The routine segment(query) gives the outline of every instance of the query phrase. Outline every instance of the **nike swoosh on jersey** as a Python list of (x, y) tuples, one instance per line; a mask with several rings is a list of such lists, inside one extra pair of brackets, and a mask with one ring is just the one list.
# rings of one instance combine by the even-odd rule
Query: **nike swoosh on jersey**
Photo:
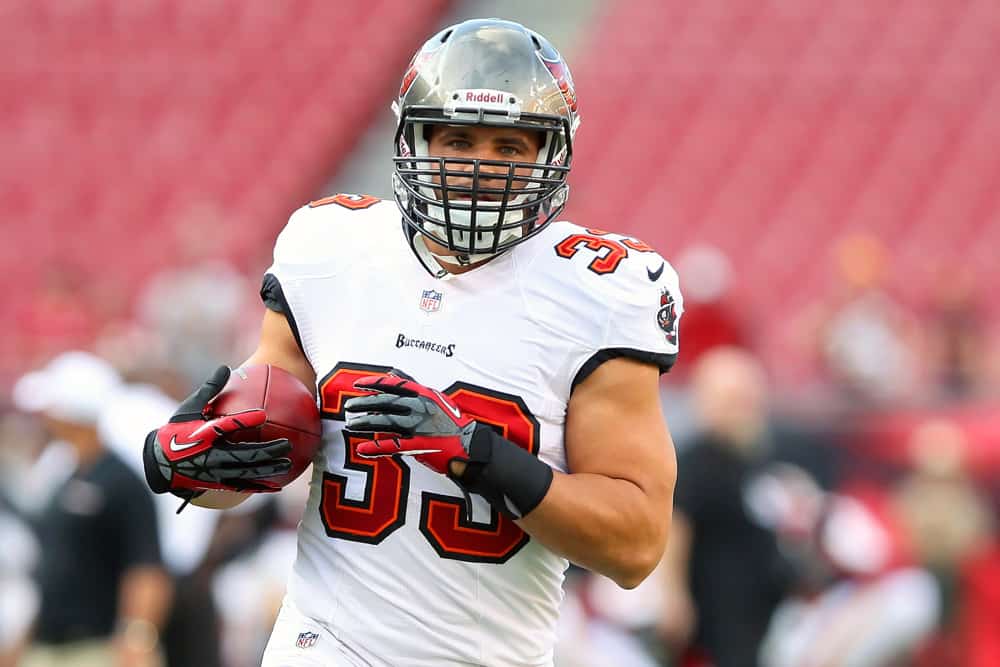
[(201, 440), (192, 443), (182, 444), (178, 444), (176, 441), (176, 435), (173, 435), (169, 443), (169, 449), (174, 452), (178, 452), (183, 451), (197, 445), (201, 444)]
[(665, 262), (661, 262), (660, 266), (655, 272), (651, 270), (647, 267), (647, 271), (648, 277), (650, 281), (655, 282), (660, 278), (664, 270)]

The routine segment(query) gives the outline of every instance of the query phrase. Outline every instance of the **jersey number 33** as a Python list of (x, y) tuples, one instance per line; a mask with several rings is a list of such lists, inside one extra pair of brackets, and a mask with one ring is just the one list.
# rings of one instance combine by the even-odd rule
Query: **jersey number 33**
[[(356, 455), (353, 448), (361, 440), (345, 435), (345, 469), (365, 473), (364, 498), (356, 500), (346, 497), (347, 477), (324, 471), (320, 509), (323, 526), (330, 537), (372, 544), (379, 543), (404, 525), (409, 494), (410, 472), (408, 465), (396, 457), (367, 460)], [(512, 520), (493, 509), (488, 524), (466, 520), (463, 498), (424, 491), (421, 495), (419, 531), (441, 557), (471, 562), (504, 563), (526, 544), (530, 538)], [(494, 428), (504, 437), (534, 454), (538, 453), (540, 426), (521, 398), (462, 382), (455, 382), (442, 393), (452, 399), (465, 413)], [(389, 374), (389, 367), (355, 363), (339, 363), (319, 384), (322, 417), (343, 421), (345, 399), (361, 395), (352, 385), (362, 377)]]

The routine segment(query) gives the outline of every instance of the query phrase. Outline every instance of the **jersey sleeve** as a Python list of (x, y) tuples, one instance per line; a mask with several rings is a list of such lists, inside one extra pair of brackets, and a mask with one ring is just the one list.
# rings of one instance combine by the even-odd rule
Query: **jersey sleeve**
[(325, 199), (295, 210), (278, 236), (274, 247), (272, 264), (265, 272), (260, 291), (261, 299), (267, 308), (281, 314), (286, 318), (296, 341), (306, 358), (311, 360), (312, 338), (311, 309), (308, 304), (310, 292), (309, 284), (343, 275), (350, 269), (350, 264), (345, 260), (352, 246), (350, 216), (359, 214), (341, 206), (325, 204)]
[(591, 295), (592, 307), (602, 315), (595, 323), (596, 334), (577, 358), (578, 367), (573, 376), (572, 386), (579, 384), (603, 363), (613, 358), (626, 357), (654, 365), (663, 373), (669, 371), (676, 361), (679, 350), (679, 322), (684, 309), (677, 273), (658, 253), (648, 251), (632, 255), (624, 260), (614, 272), (588, 277), (586, 288)]
[(287, 321), (299, 347), (305, 352), (295, 312), (285, 293), (285, 285), (294, 283), (300, 276), (302, 260), (298, 258), (298, 249), (305, 244), (306, 231), (302, 228), (308, 226), (306, 219), (308, 208), (303, 207), (293, 213), (288, 223), (279, 235), (275, 244), (272, 264), (265, 272), (260, 290), (261, 300), (268, 309), (283, 315)]
[(292, 309), (285, 295), (280, 281), (270, 269), (264, 276), (260, 291), (260, 295), (265, 307), (284, 316), (287, 321), (299, 348), (304, 352), (304, 348), (296, 319)]
[(310, 203), (296, 210), (278, 236), (274, 248), (272, 264), (266, 271), (261, 284), (260, 295), (265, 307), (285, 316), (300, 348), (308, 360), (312, 361), (316, 346), (314, 332), (324, 304), (324, 294), (346, 287), (361, 258), (370, 255), (372, 241), (369, 237), (374, 222), (381, 218), (385, 205), (395, 206), (394, 202), (387, 203), (366, 195), (336, 195)]

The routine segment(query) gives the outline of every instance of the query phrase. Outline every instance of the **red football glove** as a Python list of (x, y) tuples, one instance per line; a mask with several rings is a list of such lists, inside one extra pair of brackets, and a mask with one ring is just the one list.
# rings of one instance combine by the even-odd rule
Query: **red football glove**
[(458, 407), (439, 392), (411, 380), (389, 375), (362, 378), (353, 385), (357, 388), (374, 394), (348, 399), (345, 403), (348, 431), (374, 434), (372, 439), (359, 443), (356, 450), (359, 455), (369, 458), (399, 454), (415, 457), (418, 461), (440, 474), (449, 475), (451, 460), (468, 461), (471, 440), (477, 424), (471, 417), (464, 415)]
[(263, 442), (229, 442), (224, 438), (237, 430), (259, 426), (267, 420), (263, 409), (252, 409), (237, 414), (212, 417), (207, 410), (208, 404), (227, 384), (231, 371), (227, 366), (219, 367), (211, 378), (183, 402), (168, 423), (147, 436), (143, 456), (148, 485), (156, 493), (171, 492), (187, 500), (205, 490), (256, 491), (277, 491), (281, 488), (266, 478), (287, 473), (292, 463), (285, 455), (292, 449), (287, 438)]
[[(546, 494), (553, 479), (552, 469), (533, 455), (462, 412), (452, 401), (437, 391), (410, 380), (390, 375), (367, 377), (356, 382), (354, 387), (373, 394), (352, 398), (345, 402), (348, 433), (368, 434), (369, 439), (358, 444), (356, 450), (359, 455), (370, 458), (397, 455), (412, 456), (429, 468), (454, 480), (465, 497), (466, 518), (471, 521), (472, 504), (468, 494), (477, 493), (496, 509), (513, 518), (521, 518), (533, 510)], [(452, 474), (450, 465), (455, 460), (467, 464), (460, 475)]]

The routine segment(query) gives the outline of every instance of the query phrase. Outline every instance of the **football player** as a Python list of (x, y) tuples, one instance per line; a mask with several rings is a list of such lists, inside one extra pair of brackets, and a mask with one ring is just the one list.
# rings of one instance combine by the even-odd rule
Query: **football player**
[[(555, 220), (567, 200), (574, 137), (579, 121), (574, 85), (567, 65), (546, 38), (516, 23), (493, 19), (466, 21), (435, 34), (413, 57), (393, 106), (398, 119), (393, 162), (394, 201), (340, 193), (296, 210), (280, 235), (261, 292), (266, 308), (258, 348), (246, 364), (275, 364), (316, 388), (324, 423), (324, 446), (314, 462), (310, 494), (287, 595), (264, 656), (264, 665), (551, 665), (563, 577), (569, 560), (633, 588), (658, 564), (667, 538), (676, 470), (673, 446), (658, 403), (658, 376), (674, 364), (682, 303), (676, 273), (653, 249), (634, 238)], [(236, 425), (228, 418), (205, 422), (201, 410), (229, 376), (223, 367), (146, 444), (150, 485), (208, 507), (229, 507), (285, 469), (287, 442), (233, 448), (220, 441)], [(172, 446), (207, 434), (219, 435), (219, 451), (175, 452)]]

